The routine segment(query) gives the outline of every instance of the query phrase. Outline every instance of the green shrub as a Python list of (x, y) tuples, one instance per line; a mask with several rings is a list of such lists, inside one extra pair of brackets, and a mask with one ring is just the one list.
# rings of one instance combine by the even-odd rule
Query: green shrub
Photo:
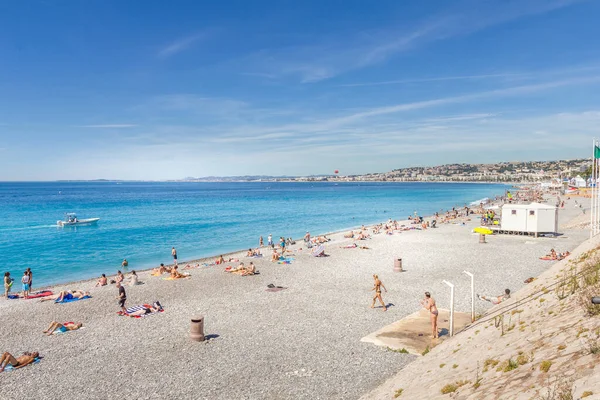
[(552, 365), (552, 362), (548, 360), (546, 360), (541, 362), (539, 368), (541, 372), (547, 373)]

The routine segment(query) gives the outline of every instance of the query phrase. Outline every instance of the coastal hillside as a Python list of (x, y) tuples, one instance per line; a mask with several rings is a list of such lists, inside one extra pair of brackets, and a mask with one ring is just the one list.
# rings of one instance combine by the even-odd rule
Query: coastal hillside
[(600, 399), (600, 306), (592, 305), (590, 297), (600, 295), (600, 238), (593, 238), (583, 243), (566, 259), (557, 263), (514, 295), (507, 301), (495, 306), (458, 334), (442, 343), (404, 369), (377, 389), (366, 395), (361, 399), (441, 399), (445, 398), (464, 399)]

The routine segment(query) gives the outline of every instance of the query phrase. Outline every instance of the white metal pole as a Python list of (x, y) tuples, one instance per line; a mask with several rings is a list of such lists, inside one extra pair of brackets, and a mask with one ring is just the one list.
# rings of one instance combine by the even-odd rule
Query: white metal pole
[(474, 290), (474, 275), (471, 273), (467, 271), (463, 271), (463, 273), (464, 273), (470, 277), (471, 281), (471, 320), (473, 323), (475, 319), (474, 304), (474, 299), (475, 295)]
[(450, 314), (449, 321), (450, 319), (449, 326), (449, 335), (453, 337), (454, 321), (454, 292), (454, 285), (444, 280), (442, 281), (451, 288), (450, 310)]

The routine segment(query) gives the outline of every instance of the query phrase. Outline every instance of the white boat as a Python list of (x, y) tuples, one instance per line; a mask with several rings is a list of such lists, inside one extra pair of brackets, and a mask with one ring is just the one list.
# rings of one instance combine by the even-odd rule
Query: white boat
[(57, 225), (60, 227), (68, 226), (72, 226), (89, 225), (97, 223), (97, 222), (101, 218), (78, 219), (75, 213), (65, 213), (65, 219), (57, 221)]

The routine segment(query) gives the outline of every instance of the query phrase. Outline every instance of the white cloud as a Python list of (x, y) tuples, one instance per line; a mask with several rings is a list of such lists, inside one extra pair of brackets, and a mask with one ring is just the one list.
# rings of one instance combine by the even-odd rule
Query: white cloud
[(78, 126), (76, 127), (83, 128), (95, 128), (106, 129), (127, 128), (131, 128), (139, 126), (135, 124), (99, 124), (97, 125), (84, 125)]
[(167, 58), (173, 56), (186, 50), (193, 46), (197, 42), (206, 38), (208, 33), (202, 32), (180, 38), (172, 42), (164, 47), (158, 51), (157, 56), (163, 58)]

